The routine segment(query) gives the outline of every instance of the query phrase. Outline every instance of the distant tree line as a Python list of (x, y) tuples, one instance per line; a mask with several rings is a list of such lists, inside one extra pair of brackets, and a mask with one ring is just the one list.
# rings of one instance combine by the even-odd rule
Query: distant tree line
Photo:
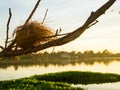
[(20, 56), (16, 58), (15, 57), (13, 58), (6, 58), (0, 59), (0, 68), (2, 68), (6, 69), (11, 66), (14, 66), (15, 70), (17, 70), (19, 66), (22, 67), (27, 67), (35, 65), (38, 65), (47, 67), (49, 65), (56, 65), (60, 66), (69, 65), (67, 64), (75, 65), (76, 63), (79, 64), (83, 63), (87, 65), (93, 65), (95, 61), (96, 62), (101, 63), (101, 62), (105, 64), (106, 65), (108, 65), (111, 61), (115, 60), (120, 61), (120, 53), (116, 53), (114, 54), (108, 50), (107, 49), (100, 52), (95, 52), (91, 50), (87, 50), (83, 52), (77, 52), (73, 51), (69, 52), (65, 51), (51, 52), (52, 53), (46, 52), (42, 52), (35, 54), (29, 54)]
[(87, 50), (82, 53), (83, 52), (70, 51), (72, 52), (63, 51), (53, 52), (51, 53), (47, 52), (39, 53), (38, 56), (39, 54), (41, 58), (46, 59), (59, 59), (57, 58), (62, 59), (71, 59), (86, 58), (102, 58), (105, 57), (103, 58), (108, 57), (110, 58), (111, 56), (111, 58), (114, 57), (120, 57), (120, 53), (116, 53), (114, 54), (108, 50), (106, 49), (101, 52), (100, 51), (95, 53), (95, 52), (91, 50)]

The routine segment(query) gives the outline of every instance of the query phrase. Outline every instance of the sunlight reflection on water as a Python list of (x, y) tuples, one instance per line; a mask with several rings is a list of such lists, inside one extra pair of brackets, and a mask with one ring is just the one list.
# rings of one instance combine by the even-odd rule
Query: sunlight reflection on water
[[(2, 66), (1, 64), (0, 69), (0, 81), (5, 80), (15, 79), (19, 78), (28, 77), (34, 75), (38, 75), (47, 73), (51, 73), (65, 71), (89, 71), (96, 72), (111, 73), (115, 73), (120, 74), (120, 69), (119, 71), (120, 66), (120, 62), (119, 60), (115, 60), (108, 62), (109, 61), (101, 62), (102, 61), (96, 62), (97, 61), (93, 62), (72, 62), (69, 60), (67, 61), (61, 61), (58, 63), (50, 61), (50, 63), (48, 62), (34, 64), (24, 64), (26, 65), (22, 64), (17, 64)], [(81, 85), (80, 84), (76, 85), (72, 85), (72, 87), (81, 87), (85, 89), (83, 90), (120, 90), (120, 82), (116, 82), (118, 83), (113, 83), (97, 84)]]
[(96, 62), (92, 65), (88, 65), (84, 63), (77, 63), (73, 65), (72, 64), (60, 65), (51, 65), (51, 64), (46, 66), (42, 65), (35, 65), (24, 67), (26, 66), (18, 66), (16, 70), (16, 67), (12, 66), (7, 67), (6, 69), (0, 68), (0, 80), (6, 80), (19, 78), (26, 77), (33, 75), (40, 74), (51, 73), (65, 71), (87, 71), (98, 72), (111, 73), (115, 73), (120, 74), (120, 69), (119, 71), (120, 66), (120, 62), (118, 61), (114, 61), (112, 62), (107, 65), (103, 63), (100, 63)]

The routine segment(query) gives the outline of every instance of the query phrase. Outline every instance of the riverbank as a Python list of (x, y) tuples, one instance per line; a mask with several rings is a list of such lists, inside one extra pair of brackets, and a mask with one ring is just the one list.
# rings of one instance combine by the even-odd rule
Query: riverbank
[(116, 82), (120, 81), (120, 76), (119, 74), (103, 73), (99, 73), (87, 72), (73, 71), (70, 71), (66, 72), (52, 73), (40, 75), (35, 75), (30, 77), (24, 78), (13, 80), (4, 81), (0, 81), (0, 89), (3, 90), (17, 90), (15, 89), (34, 90), (32, 89), (39, 90), (37, 89), (42, 90), (82, 90), (82, 88), (74, 88), (70, 86), (73, 84), (96, 84), (112, 82)]

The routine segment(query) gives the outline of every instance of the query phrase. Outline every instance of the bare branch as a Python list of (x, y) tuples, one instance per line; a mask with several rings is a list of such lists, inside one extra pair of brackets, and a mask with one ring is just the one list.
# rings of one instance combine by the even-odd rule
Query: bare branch
[(45, 13), (44, 17), (41, 24), (43, 24), (47, 15), (48, 9), (47, 9)]
[(9, 35), (8, 37), (9, 33), (9, 26), (12, 14), (11, 12), (11, 8), (9, 8), (9, 16), (7, 24), (6, 37), (5, 45), (5, 49), (6, 49), (8, 41)]
[(91, 14), (84, 25), (89, 25), (87, 24), (91, 23), (97, 19), (100, 15), (105, 14), (105, 11), (111, 7), (112, 5), (116, 0), (109, 0), (108, 2), (101, 7), (95, 12), (91, 12)]
[(33, 15), (37, 8), (41, 0), (38, 0), (34, 8), (28, 18), (24, 24), (25, 26), (27, 24)]

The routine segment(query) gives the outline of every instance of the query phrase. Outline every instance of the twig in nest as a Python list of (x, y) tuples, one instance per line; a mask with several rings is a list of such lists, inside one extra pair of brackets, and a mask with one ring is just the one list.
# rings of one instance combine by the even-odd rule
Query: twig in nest
[(44, 17), (41, 24), (43, 24), (47, 15), (48, 9), (47, 9), (45, 13)]
[(12, 14), (11, 12), (11, 8), (9, 8), (9, 16), (7, 24), (7, 28), (6, 35), (5, 48), (6, 49), (8, 41), (8, 39), (9, 35), (8, 37), (9, 31), (9, 26)]

